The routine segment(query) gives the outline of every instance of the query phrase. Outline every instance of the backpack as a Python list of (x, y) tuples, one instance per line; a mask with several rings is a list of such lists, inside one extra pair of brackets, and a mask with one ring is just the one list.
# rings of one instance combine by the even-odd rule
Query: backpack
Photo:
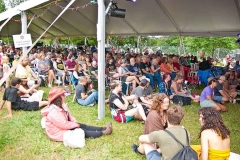
[(178, 95), (174, 95), (173, 97), (173, 101), (172, 99), (173, 103), (177, 104), (181, 106), (191, 105), (191, 98), (189, 97), (182, 96)]
[(186, 129), (184, 127), (185, 133), (186, 131), (187, 142), (187, 146), (184, 146), (170, 131), (166, 130), (163, 130), (168, 134), (175, 140), (180, 144), (183, 146), (183, 150), (182, 148), (172, 159), (173, 160), (198, 160), (198, 156), (196, 152), (190, 147), (189, 143), (189, 139), (188, 134)]

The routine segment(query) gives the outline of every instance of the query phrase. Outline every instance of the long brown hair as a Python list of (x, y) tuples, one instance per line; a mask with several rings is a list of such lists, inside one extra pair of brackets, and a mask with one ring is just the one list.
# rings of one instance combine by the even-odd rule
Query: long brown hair
[(62, 108), (62, 99), (60, 95), (58, 98), (57, 96), (57, 98), (53, 100), (51, 104), (53, 104), (61, 108)]
[(160, 93), (153, 98), (153, 103), (151, 109), (152, 110), (156, 110), (156, 112), (160, 114), (161, 112), (166, 113), (166, 111), (163, 111), (161, 107), (165, 98), (169, 98), (168, 97), (167, 95), (163, 93)]
[(203, 120), (203, 125), (200, 130), (199, 138), (201, 138), (201, 132), (208, 129), (212, 130), (220, 136), (223, 140), (229, 137), (230, 133), (229, 129), (227, 128), (223, 122), (222, 118), (219, 112), (215, 108), (209, 107), (205, 107), (207, 108), (201, 108), (198, 113), (199, 115), (201, 114), (203, 115), (202, 122)]

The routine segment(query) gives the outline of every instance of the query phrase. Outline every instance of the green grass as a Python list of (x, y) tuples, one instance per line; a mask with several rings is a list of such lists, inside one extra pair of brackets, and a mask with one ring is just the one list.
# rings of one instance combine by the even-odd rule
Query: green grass
[[(87, 139), (85, 148), (79, 149), (71, 149), (67, 147), (64, 147), (63, 143), (51, 141), (46, 135), (44, 129), (41, 128), (40, 122), (41, 118), (40, 111), (31, 112), (17, 111), (13, 112), (13, 118), (9, 119), (0, 119), (0, 159), (8, 160), (50, 159), (54, 159), (58, 160), (65, 159), (78, 160), (76, 159), (87, 160), (142, 160), (146, 158), (144, 156), (140, 156), (131, 151), (131, 143), (138, 143), (138, 138), (143, 132), (144, 125), (136, 120), (126, 124), (115, 123), (111, 118), (110, 113), (106, 105), (106, 116), (102, 121), (97, 121), (97, 106), (91, 107), (82, 107), (75, 103), (71, 103), (72, 96), (67, 97), (67, 102), (71, 111), (72, 115), (76, 117), (79, 122), (91, 125), (102, 126), (106, 125), (109, 121), (113, 121), (113, 134), (96, 139)], [(231, 132), (231, 151), (233, 152), (240, 153), (240, 124), (239, 122), (240, 104), (227, 104), (228, 112), (222, 114), (225, 123), (229, 128)], [(191, 106), (184, 106), (185, 116), (182, 124), (191, 132), (191, 144), (200, 144), (198, 137), (200, 126), (198, 120), (199, 118), (196, 112), (197, 108), (199, 108), (199, 104), (193, 102)], [(0, 111), (0, 117), (6, 116), (7, 112), (6, 107)], [(48, 88), (42, 88), (46, 92), (43, 97), (47, 98)], [(0, 93), (0, 97), (2, 97), (2, 93)], [(196, 92), (201, 92), (201, 89)]]

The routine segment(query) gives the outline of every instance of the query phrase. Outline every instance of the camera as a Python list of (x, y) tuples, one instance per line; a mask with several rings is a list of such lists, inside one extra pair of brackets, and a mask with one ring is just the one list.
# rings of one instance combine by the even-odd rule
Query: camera
[(38, 80), (34, 80), (34, 84), (38, 84)]

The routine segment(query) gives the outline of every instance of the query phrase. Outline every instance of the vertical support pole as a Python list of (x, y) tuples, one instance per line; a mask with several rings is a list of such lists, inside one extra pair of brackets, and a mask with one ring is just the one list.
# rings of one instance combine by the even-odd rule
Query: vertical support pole
[(105, 8), (104, 1), (102, 0), (98, 0), (98, 17), (97, 32), (98, 50), (98, 120), (99, 120), (105, 117)]
[(70, 46), (70, 37), (68, 37), (68, 50)]
[(111, 37), (107, 36), (107, 47), (109, 47), (109, 42), (110, 38)]
[(84, 45), (87, 46), (87, 37), (85, 37), (84, 41)]
[[(22, 30), (22, 34), (27, 34), (27, 16), (25, 12), (23, 10), (21, 13), (21, 18)], [(26, 58), (27, 55), (27, 51), (26, 53), (27, 50), (27, 47), (24, 47), (22, 48), (23, 54)]]

